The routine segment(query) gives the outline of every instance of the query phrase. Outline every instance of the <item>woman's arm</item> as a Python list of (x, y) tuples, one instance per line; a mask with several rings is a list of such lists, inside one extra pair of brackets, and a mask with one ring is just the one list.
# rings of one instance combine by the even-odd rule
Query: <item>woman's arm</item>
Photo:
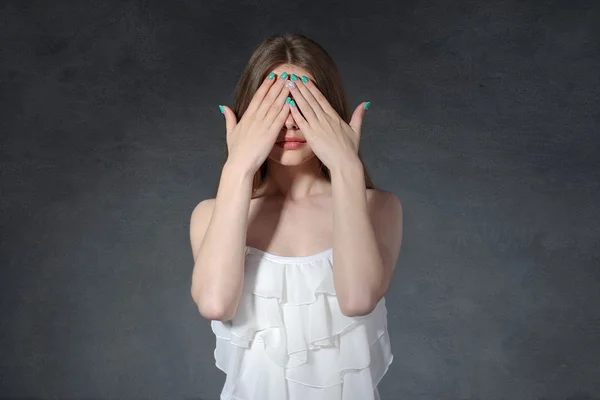
[(370, 313), (387, 291), (400, 250), (402, 235), (402, 208), (400, 202), (393, 193), (385, 192), (377, 195), (371, 205), (375, 209), (370, 213), (368, 207), (362, 163), (358, 160), (331, 172), (332, 182), (334, 239), (333, 240), (333, 265), (334, 283), (341, 310), (346, 316), (358, 316)]
[(245, 169), (226, 162), (222, 172), (217, 194), (214, 200), (205, 200), (196, 206), (192, 213), (190, 225), (190, 236), (194, 262), (192, 278), (191, 293), (201, 315), (208, 319), (225, 321), (233, 318), (237, 310), (243, 285), (246, 237), (253, 176)]

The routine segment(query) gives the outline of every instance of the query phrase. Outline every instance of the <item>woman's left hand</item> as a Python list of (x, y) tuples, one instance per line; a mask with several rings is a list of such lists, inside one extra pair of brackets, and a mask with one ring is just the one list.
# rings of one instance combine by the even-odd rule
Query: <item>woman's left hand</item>
[(317, 157), (331, 170), (344, 167), (350, 163), (359, 162), (358, 153), (363, 116), (370, 103), (362, 103), (354, 110), (349, 124), (343, 120), (312, 81), (303, 77), (306, 83), (299, 79), (286, 82), (295, 102), (290, 103), (290, 109), (295, 121), (302, 132), (307, 142)]

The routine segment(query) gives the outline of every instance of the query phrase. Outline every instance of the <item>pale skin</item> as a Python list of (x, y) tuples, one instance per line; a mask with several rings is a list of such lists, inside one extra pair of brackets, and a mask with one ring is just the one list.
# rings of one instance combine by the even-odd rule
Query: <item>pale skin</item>
[[(190, 234), (194, 263), (191, 293), (201, 314), (208, 319), (228, 321), (235, 316), (243, 286), (245, 245), (283, 256), (306, 256), (333, 247), (333, 277), (340, 310), (347, 316), (368, 315), (388, 290), (399, 254), (402, 240), (402, 205), (394, 193), (365, 188), (362, 165), (357, 155), (365, 103), (358, 104), (348, 125), (340, 118), (314, 84), (312, 74), (301, 68), (287, 64), (273, 69), (277, 77), (273, 82), (264, 82), (265, 89), (258, 88), (257, 97), (264, 96), (263, 103), (257, 100), (246, 112), (264, 109), (273, 110), (265, 118), (272, 122), (269, 132), (271, 142), (259, 142), (267, 151), (268, 174), (262, 187), (252, 195), (252, 176), (262, 161), (259, 157), (247, 163), (248, 158), (240, 156), (253, 142), (249, 133), (246, 141), (232, 142), (228, 161), (224, 167), (216, 198), (202, 201), (193, 211), (190, 224)], [(307, 142), (299, 149), (285, 150), (272, 144), (286, 136), (302, 137)], [(286, 88), (280, 76), (284, 72), (310, 78), (305, 84), (300, 78), (294, 81), (295, 87)], [(234, 131), (234, 127), (240, 124), (227, 106), (225, 115), (228, 132), (241, 132), (243, 126)], [(318, 174), (318, 157), (331, 171), (331, 183)], [(288, 95), (294, 98), (295, 107), (282, 102)]]

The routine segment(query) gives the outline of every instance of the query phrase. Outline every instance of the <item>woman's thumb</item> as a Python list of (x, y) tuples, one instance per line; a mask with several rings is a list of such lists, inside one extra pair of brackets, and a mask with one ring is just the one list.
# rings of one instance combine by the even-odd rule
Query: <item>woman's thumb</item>
[(361, 133), (361, 129), (365, 112), (369, 108), (371, 104), (370, 102), (363, 102), (357, 107), (353, 113), (349, 124), (353, 130), (359, 134)]
[(237, 123), (235, 114), (229, 107), (221, 105), (219, 105), (219, 108), (222, 114), (224, 114), (226, 125), (226, 132), (229, 133), (231, 132)]

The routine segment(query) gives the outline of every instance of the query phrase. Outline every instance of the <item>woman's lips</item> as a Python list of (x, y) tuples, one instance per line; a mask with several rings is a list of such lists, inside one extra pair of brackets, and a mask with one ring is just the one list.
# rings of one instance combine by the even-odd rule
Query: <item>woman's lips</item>
[(297, 149), (303, 146), (306, 142), (304, 141), (284, 141), (280, 142), (277, 142), (276, 145), (281, 148), (285, 150), (290, 150)]

